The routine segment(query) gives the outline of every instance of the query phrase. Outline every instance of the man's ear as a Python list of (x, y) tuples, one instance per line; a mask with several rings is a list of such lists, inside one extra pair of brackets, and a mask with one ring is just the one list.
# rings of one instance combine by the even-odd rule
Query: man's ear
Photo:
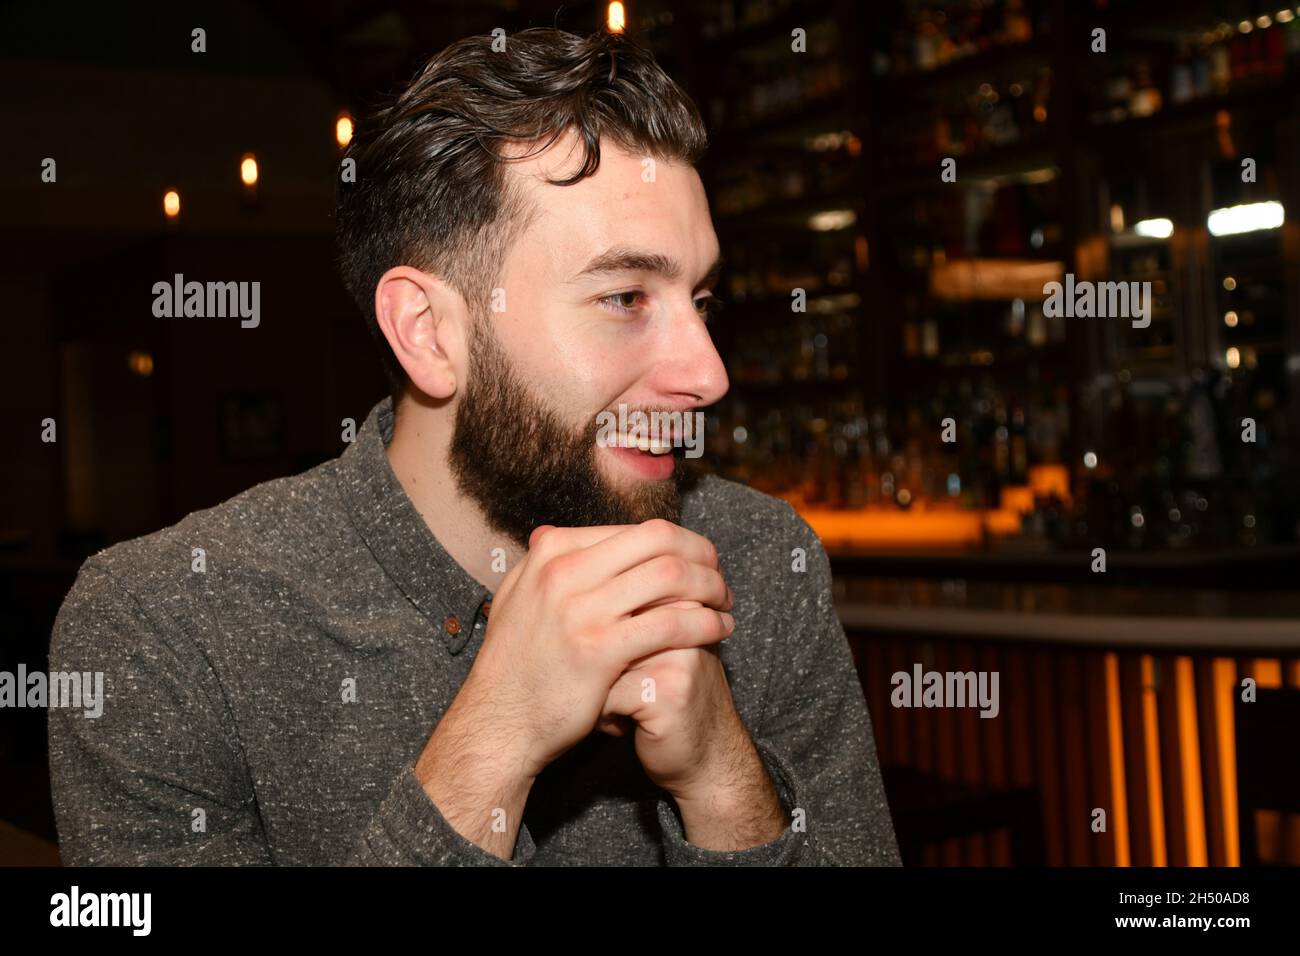
[(466, 336), (468, 313), (466, 305), (460, 294), (442, 279), (408, 266), (398, 266), (390, 269), (382, 275), (376, 287), (375, 308), (379, 327), (414, 387), (433, 398), (448, 398), (454, 394), (466, 368)]

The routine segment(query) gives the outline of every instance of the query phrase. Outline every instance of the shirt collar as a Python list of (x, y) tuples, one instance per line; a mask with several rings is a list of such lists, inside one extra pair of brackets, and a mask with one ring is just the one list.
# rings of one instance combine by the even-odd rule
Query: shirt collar
[(374, 405), (350, 446), (338, 457), (337, 477), (342, 498), (355, 527), (372, 554), (406, 596), (430, 620), (452, 654), (459, 653), (471, 639), (479, 610), (492, 594), (459, 565), (439, 543), (397, 479), (385, 454), (392, 438), (394, 413), (391, 396)]

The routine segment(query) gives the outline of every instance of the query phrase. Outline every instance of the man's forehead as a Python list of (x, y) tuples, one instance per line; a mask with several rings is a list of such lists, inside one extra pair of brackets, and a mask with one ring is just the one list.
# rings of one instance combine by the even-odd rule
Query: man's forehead
[[(584, 161), (583, 140), (571, 130), (544, 149), (518, 144), (507, 155), (528, 157), (507, 164), (507, 174), (531, 211), (530, 228), (533, 250), (543, 255), (552, 271), (572, 279), (596, 257), (612, 249), (630, 249), (674, 255), (682, 252), (674, 236), (669, 248), (656, 248), (666, 245), (658, 227), (664, 224), (687, 226), (693, 188), (698, 188), (702, 200), (702, 186), (688, 188), (687, 194), (678, 193), (671, 204), (663, 202), (665, 190), (681, 172), (695, 173), (688, 165), (656, 160), (655, 176), (643, 176), (645, 156), (632, 153), (607, 138), (601, 141), (600, 163), (594, 174), (567, 186), (554, 185), (578, 172)], [(705, 228), (711, 232), (706, 203), (700, 202)]]

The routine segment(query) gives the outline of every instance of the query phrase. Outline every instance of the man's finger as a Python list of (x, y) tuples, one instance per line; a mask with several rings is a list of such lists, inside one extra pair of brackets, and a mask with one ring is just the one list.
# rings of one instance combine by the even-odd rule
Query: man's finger
[(626, 669), (629, 663), (663, 650), (674, 648), (698, 647), (714, 644), (726, 638), (734, 629), (734, 620), (730, 614), (706, 607), (680, 608), (666, 606), (652, 609), (628, 618), (615, 626), (609, 651), (616, 658), (621, 670)]
[(636, 525), (618, 525), (560, 528), (548, 525), (539, 526), (530, 537), (530, 556), (535, 554), (540, 563), (580, 552), (590, 561), (573, 562), (575, 575), (568, 580), (574, 591), (591, 590), (636, 566), (661, 555), (675, 554), (689, 561), (715, 568), (720, 566), (715, 546), (701, 535), (662, 519), (655, 519)]
[(692, 601), (723, 611), (731, 610), (731, 592), (720, 572), (712, 567), (689, 562), (675, 555), (661, 555), (637, 565), (603, 585), (598, 592), (602, 604), (619, 616), (632, 614), (664, 605)]

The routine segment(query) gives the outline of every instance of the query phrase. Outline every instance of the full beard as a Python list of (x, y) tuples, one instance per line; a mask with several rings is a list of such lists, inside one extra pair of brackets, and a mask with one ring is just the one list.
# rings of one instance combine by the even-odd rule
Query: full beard
[(635, 524), (658, 517), (679, 523), (682, 496), (698, 479), (698, 473), (687, 463), (680, 448), (673, 448), (674, 470), (669, 479), (642, 482), (631, 491), (615, 487), (599, 470), (597, 436), (600, 429), (594, 413), (590, 427), (574, 429), (529, 392), (497, 342), (487, 317), (477, 317), (471, 329), (469, 380), (456, 412), (448, 463), (460, 491), (479, 505), (489, 525), (526, 549), (530, 533), (541, 524), (562, 527)]

